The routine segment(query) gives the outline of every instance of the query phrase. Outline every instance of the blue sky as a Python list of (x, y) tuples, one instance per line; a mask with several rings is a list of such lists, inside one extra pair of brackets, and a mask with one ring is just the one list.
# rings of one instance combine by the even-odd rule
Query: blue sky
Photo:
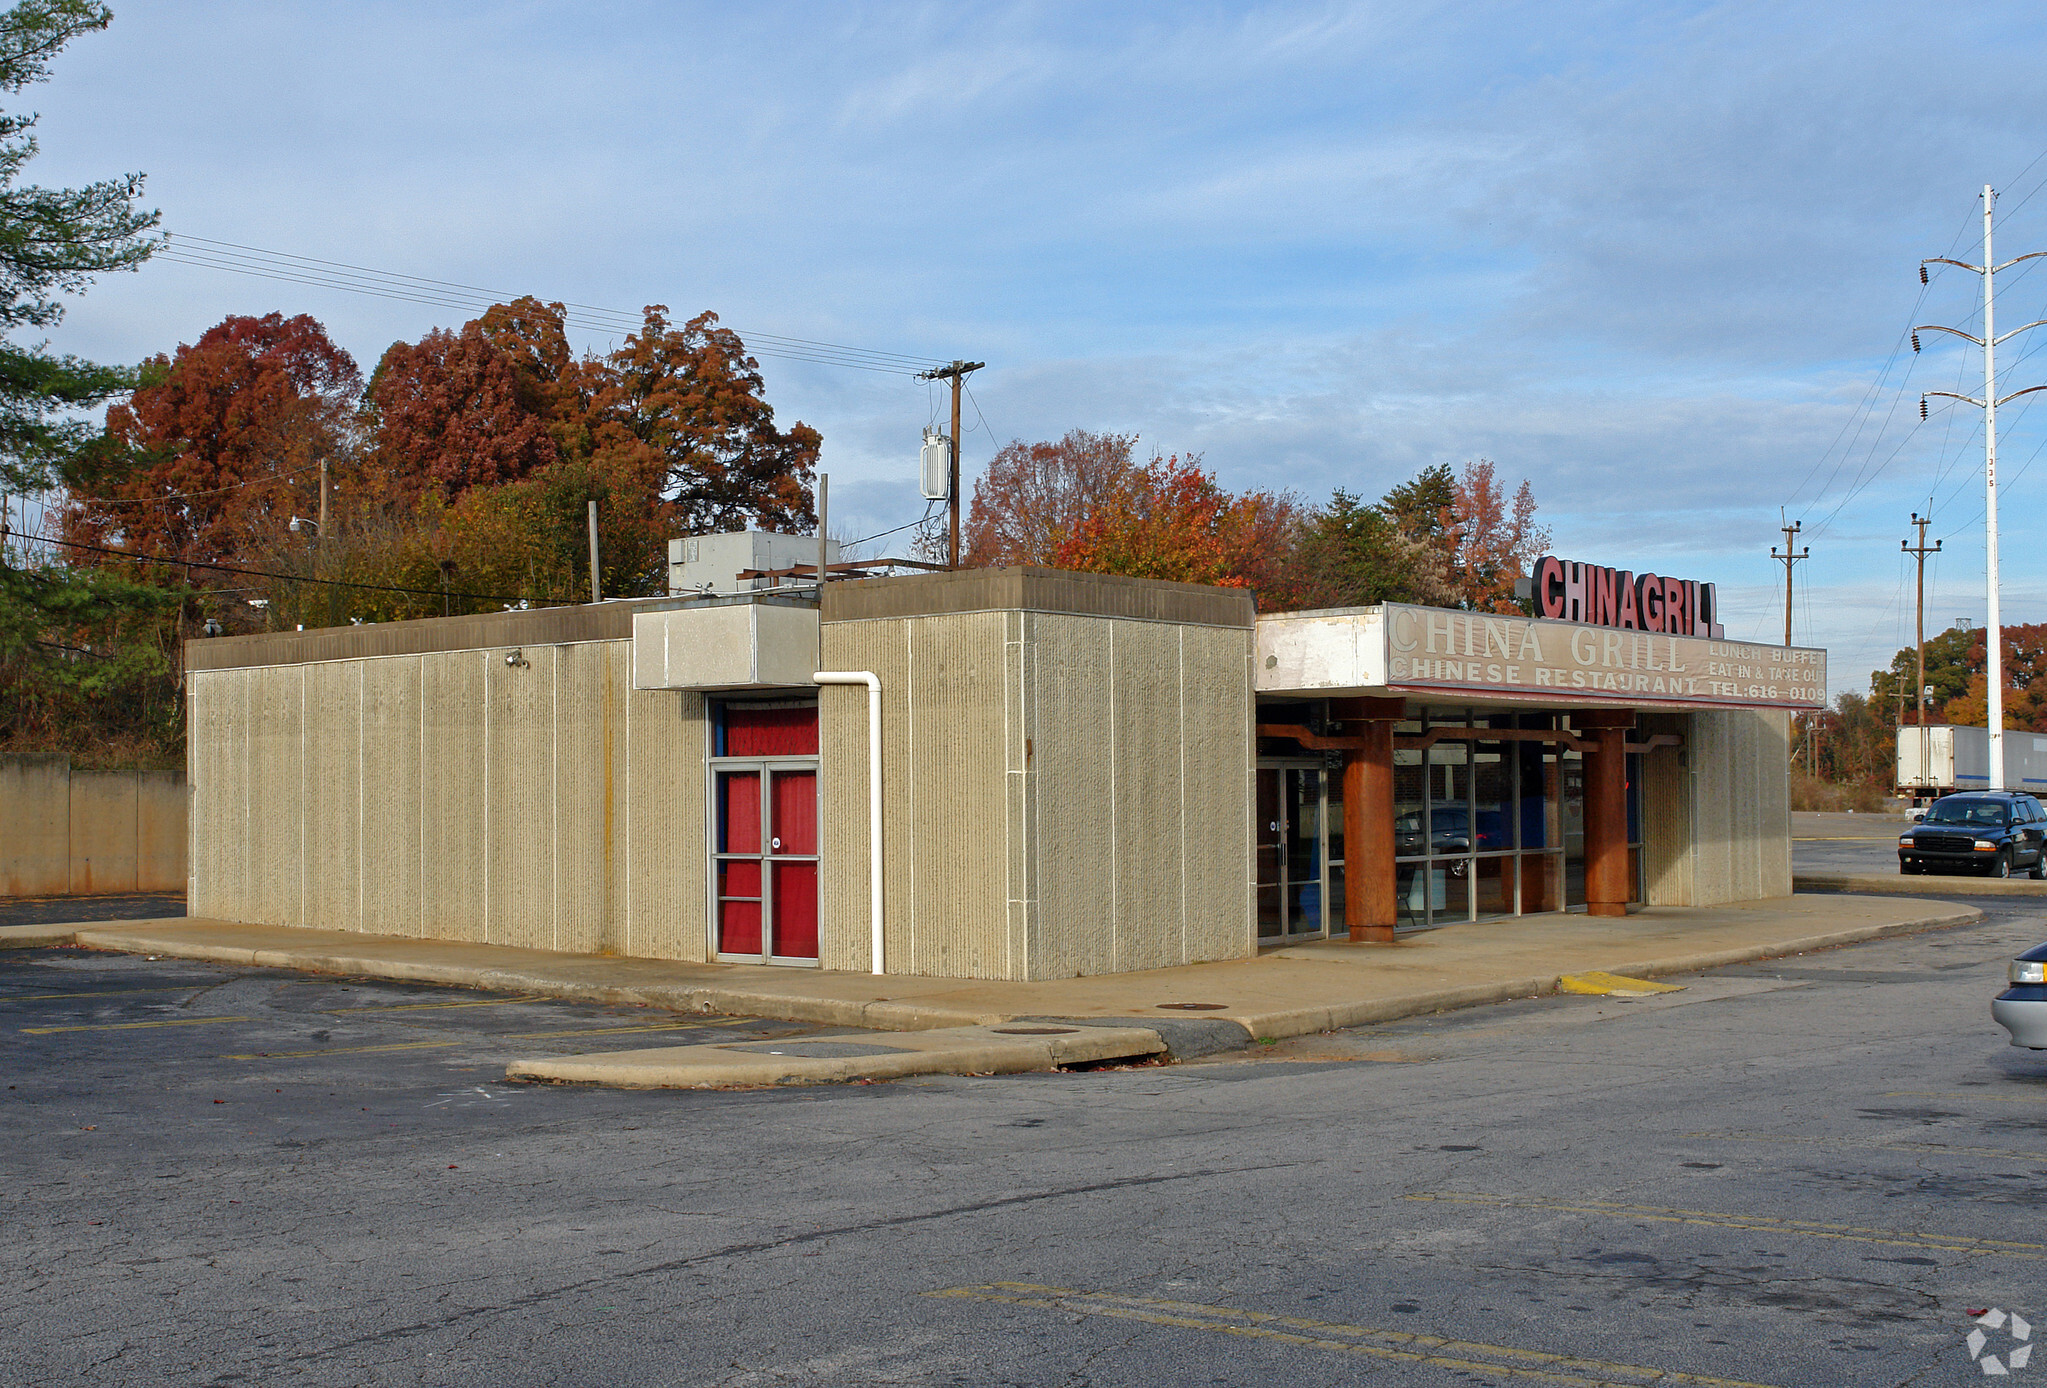
[[(1529, 477), (1560, 554), (1721, 582), (1731, 635), (1780, 639), (1779, 507), (1805, 521), (1796, 639), (1831, 648), (1835, 689), (1854, 689), (1910, 635), (1912, 587), (1897, 544), (1929, 502), (1946, 550), (1929, 574), (1929, 625), (1982, 616), (1981, 439), (1971, 410), (1917, 422), (1920, 389), (1981, 386), (1974, 349), (1901, 349), (1911, 322), (1972, 323), (1978, 282), (1950, 270), (1921, 295), (1920, 256), (1975, 257), (1980, 186), (2000, 187), (1999, 258), (2047, 247), (2047, 24), (2037, 6), (1857, 4), (1432, 5), (1201, 5), (119, 4), (111, 31), (77, 41), (28, 102), (43, 115), (36, 179), (56, 184), (140, 169), (170, 231), (586, 304), (718, 311), (734, 328), (990, 364), (975, 379), (964, 452), (970, 470), (1003, 442), (1081, 427), (1138, 431), (1148, 448), (1201, 453), (1231, 486), (1378, 493), (1428, 464), (1491, 456), (1509, 478)], [(192, 339), (227, 312), (312, 312), (362, 362), (461, 313), (163, 262), (98, 284), (51, 337), (57, 348), (127, 362)], [(899, 377), (764, 359), (777, 414), (823, 430), (837, 533), (877, 532), (915, 517), (915, 445), (934, 404), (927, 386)], [(2000, 420), (2006, 621), (2047, 621), (2047, 565), (2038, 517), (2047, 493), (2047, 411), (2012, 406)], [(2012, 274), (2000, 299), (2001, 328), (2047, 316), (2047, 273)], [(2047, 379), (2047, 356), (2017, 339), (2001, 354), (2006, 391)]]

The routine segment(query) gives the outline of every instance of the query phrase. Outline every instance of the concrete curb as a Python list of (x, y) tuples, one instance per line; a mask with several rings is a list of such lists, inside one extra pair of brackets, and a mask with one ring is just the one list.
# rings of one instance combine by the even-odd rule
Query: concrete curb
[(601, 1004), (650, 1006), (676, 1012), (750, 1016), (888, 1031), (915, 1031), (985, 1025), (1011, 1020), (1007, 1013), (966, 1011), (913, 1004), (852, 1001), (715, 986), (582, 984), (557, 974), (334, 953), (315, 949), (271, 950), (164, 939), (138, 930), (74, 926), (65, 928), (66, 943), (119, 952), (165, 954), (211, 962), (446, 985), (494, 992), (527, 993)]
[[(1553, 995), (1560, 990), (1560, 973), (1330, 1006), (1253, 1014), (1230, 1011), (1217, 1015), (1242, 1025), (1255, 1040), (1274, 1040), (1525, 998)], [(1604, 972), (1643, 978), (1698, 971), (1759, 960), (1820, 951), (1887, 937), (1954, 927), (1982, 919), (1980, 908), (1952, 907), (1910, 920), (1858, 927), (1797, 939), (1603, 965)]]
[(74, 944), (78, 926), (67, 924), (63, 925), (27, 925), (0, 927), (0, 949), (65, 947)]
[[(647, 1006), (677, 1012), (749, 1016), (898, 1033), (979, 1027), (1025, 1020), (1101, 1029), (1136, 1026), (1149, 1029), (1177, 1059), (1241, 1046), (1237, 1038), (1272, 1040), (1557, 993), (1561, 972), (1367, 997), (1303, 1008), (1225, 1009), (1199, 1017), (1057, 1018), (1041, 1011), (974, 1010), (915, 1002), (847, 1000), (737, 985), (583, 982), (573, 975), (586, 965), (569, 956), (554, 970), (466, 966), (444, 960), (417, 960), (315, 947), (272, 949), (216, 944), (151, 931), (146, 924), (75, 923), (62, 926), (12, 927), (0, 932), (0, 945), (76, 945), (113, 951), (547, 996), (602, 1004)], [(1637, 959), (1579, 961), (1571, 972), (1594, 967), (1625, 976), (1649, 978), (1822, 950), (1883, 938), (1962, 925), (1982, 918), (1980, 908), (1929, 900), (1923, 915), (1793, 938)]]
[(1175, 1060), (1185, 1060), (1242, 1049), (1251, 1044), (1253, 1037), (1242, 1023), (1224, 1018), (1213, 1020), (1187, 1020), (1134, 1016), (1098, 1017), (1019, 1016), (1008, 1020), (1020, 1023), (1039, 1023), (1081, 1027), (1138, 1028), (1158, 1035), (1164, 1045), (1166, 1055)]
[[(587, 1084), (635, 1088), (726, 1088), (889, 1080), (924, 1074), (996, 1074), (1054, 1070), (1064, 1066), (1151, 1057), (1167, 1049), (1156, 1031), (1132, 1027), (1074, 1027), (1059, 1035), (1006, 1034), (995, 1028), (971, 1027), (921, 1031), (899, 1035), (880, 1045), (867, 1036), (793, 1038), (779, 1042), (697, 1045), (516, 1061), (507, 1067), (508, 1079)], [(799, 1048), (826, 1049), (836, 1046), (865, 1054), (846, 1056), (801, 1055)]]
[(1948, 896), (2047, 897), (2047, 882), (2022, 878), (2000, 879), (1961, 876), (1907, 877), (1900, 874), (1818, 874), (1798, 874), (1794, 879), (1794, 892), (1944, 897)]

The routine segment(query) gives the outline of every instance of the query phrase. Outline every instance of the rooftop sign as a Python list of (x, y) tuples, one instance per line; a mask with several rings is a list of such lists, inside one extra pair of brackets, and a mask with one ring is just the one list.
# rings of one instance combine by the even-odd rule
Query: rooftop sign
[(1259, 693), (1369, 692), (1562, 705), (1816, 708), (1826, 703), (1826, 651), (1817, 649), (1751, 645), (1675, 633), (1388, 604), (1376, 608), (1266, 615), (1258, 619), (1254, 684)]
[(1721, 638), (1723, 630), (1717, 619), (1716, 585), (1571, 561), (1545, 555), (1534, 564), (1531, 595), (1541, 618), (1653, 633)]

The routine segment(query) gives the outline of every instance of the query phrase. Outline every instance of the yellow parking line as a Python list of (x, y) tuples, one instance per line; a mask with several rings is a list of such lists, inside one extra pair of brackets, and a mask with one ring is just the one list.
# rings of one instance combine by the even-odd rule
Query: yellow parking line
[(1497, 1208), (1523, 1208), (1779, 1233), (1964, 1253), (1989, 1253), (2031, 1260), (2047, 1256), (2047, 1243), (2000, 1240), (1960, 1235), (1920, 1234), (1879, 1228), (1665, 1207), (1628, 1205), (1594, 1201), (1570, 1202), (1479, 1194), (1419, 1193), (1403, 1197), (1412, 1201), (1472, 1204)]
[(2039, 1160), (2047, 1157), (2047, 1152), (1936, 1143), (1907, 1143), (1865, 1139), (1734, 1133), (1692, 1132), (1679, 1134), (1682, 1138), (1698, 1140), (1751, 1142), (1782, 1145), (1806, 1145), (1824, 1147), (1841, 1147), (1902, 1152), (1920, 1155), (1950, 1154)]
[(83, 992), (9, 996), (0, 993), (0, 1002), (82, 998), (171, 991), (194, 991), (206, 985), (185, 984), (172, 986), (97, 990)]
[(41, 1035), (71, 1032), (123, 1030), (248, 1021), (248, 1017), (234, 1016), (206, 1016), (200, 1017), (118, 1023), (83, 1024), (43, 1027), (25, 1027), (20, 1029), (23, 1033)]
[(525, 995), (511, 998), (424, 1003), (323, 1010), (323, 1015), (342, 1016), (410, 1011), (511, 1005), (544, 1000), (542, 995)]
[(1020, 1283), (994, 1283), (928, 1292), (928, 1296), (1011, 1304), (1195, 1330), (1488, 1375), (1503, 1375), (1561, 1384), (1617, 1388), (1646, 1383), (1684, 1383), (1710, 1388), (1768, 1388), (1758, 1384), (1451, 1338), (1327, 1322), (1206, 1304), (1156, 1300)]
[(458, 1037), (441, 1040), (432, 1040), (353, 1047), (324, 1048), (312, 1050), (221, 1055), (220, 1059), (255, 1060), (279, 1058), (305, 1058), (335, 1055), (362, 1054), (380, 1052), (454, 1046), (472, 1038)]
[(550, 1038), (571, 1038), (693, 1029), (714, 1025), (700, 1021), (642, 1026), (577, 1030), (564, 1030), (519, 1034), (468, 1033), (440, 1039), (350, 1047), (331, 1047), (307, 1050), (221, 1055), (222, 1059), (249, 1060), (280, 1058), (310, 1058), (333, 1055), (361, 1054), (484, 1043), (492, 1041)]
[(1995, 1094), (1972, 1091), (1892, 1091), (1883, 1093), (1880, 1097), (1925, 1097), (1951, 1099), (1977, 1099), (1995, 1102), (2038, 1103), (2047, 1103), (2047, 1094), (2026, 1095), (2018, 1094)]

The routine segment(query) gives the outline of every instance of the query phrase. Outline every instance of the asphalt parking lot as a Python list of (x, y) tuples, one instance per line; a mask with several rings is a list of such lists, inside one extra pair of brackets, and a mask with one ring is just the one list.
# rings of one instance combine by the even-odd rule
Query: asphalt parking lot
[(132, 893), (94, 896), (56, 896), (0, 898), (0, 926), (61, 924), (79, 921), (139, 920), (185, 916), (186, 899), (182, 893)]
[(1148, 1388), (1162, 1384), (1600, 1384), (1925, 1385), (1982, 1381), (1967, 1344), (1972, 1312), (1995, 1306), (2047, 1324), (2047, 1057), (2009, 1048), (1986, 1014), (2012, 952), (2047, 937), (2043, 914), (1998, 904), (1979, 925), (1683, 977), (1684, 991), (1639, 999), (1553, 996), (1290, 1041), (1202, 1064), (739, 1092), (630, 1092), (501, 1082), (514, 1052), (794, 1033), (804, 1028), (69, 951), (0, 953), (0, 1021), (10, 1086), (1, 1105), (0, 1383), (765, 1387), (800, 1384)]
[[(414, 1093), (461, 1076), (499, 1082), (509, 1059), (530, 1054), (575, 1054), (661, 1044), (806, 1036), (818, 1028), (749, 1017), (716, 1017), (420, 985), (77, 950), (17, 950), (0, 957), (0, 1001), (18, 1073), (64, 1079), (34, 1103), (83, 1092), (80, 1070), (130, 1078), (140, 1059), (166, 1094), (190, 1084), (216, 1093), (217, 1104), (270, 1093), (304, 1097), (308, 1086), (334, 1093)], [(285, 1119), (292, 1104), (264, 1102), (269, 1121)]]

